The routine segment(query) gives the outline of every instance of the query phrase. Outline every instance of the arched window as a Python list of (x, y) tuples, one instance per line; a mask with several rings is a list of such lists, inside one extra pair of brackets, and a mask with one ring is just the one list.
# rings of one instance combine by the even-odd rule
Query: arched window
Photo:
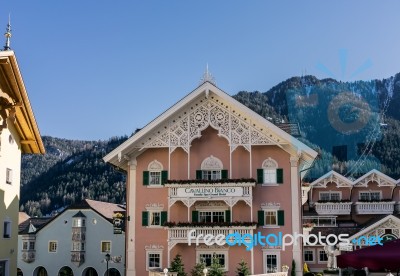
[(278, 167), (278, 163), (273, 159), (269, 157), (269, 158), (265, 159), (262, 164), (262, 168), (257, 170), (257, 182), (261, 184), (271, 185), (272, 184), (282, 184), (283, 182), (283, 170), (279, 168)]
[(156, 160), (153, 161), (148, 164), (148, 169), (147, 171), (143, 171), (143, 184), (146, 185), (156, 186), (160, 186), (165, 183), (165, 182), (168, 178), (168, 171), (163, 170), (163, 164)]
[(221, 160), (211, 155), (212, 156), (205, 158), (201, 164), (201, 170), (197, 170), (196, 173), (196, 178), (198, 179), (207, 180), (211, 180), (226, 179), (227, 177), (227, 170), (223, 170), (223, 164)]

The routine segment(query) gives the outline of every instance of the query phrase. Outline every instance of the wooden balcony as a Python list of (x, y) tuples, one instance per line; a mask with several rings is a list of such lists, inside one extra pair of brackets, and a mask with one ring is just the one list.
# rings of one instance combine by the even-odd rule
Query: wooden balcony
[(327, 202), (321, 203), (317, 202), (319, 203), (315, 203), (315, 208), (316, 212), (320, 215), (348, 215), (352, 212), (351, 211), (352, 202)]
[(355, 212), (358, 214), (393, 214), (395, 205), (394, 201), (387, 202), (389, 201), (383, 201), (381, 202), (356, 202), (355, 205)]

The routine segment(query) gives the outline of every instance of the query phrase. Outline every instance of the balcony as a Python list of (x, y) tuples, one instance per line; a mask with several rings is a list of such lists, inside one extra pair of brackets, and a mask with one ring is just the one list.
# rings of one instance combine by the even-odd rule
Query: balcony
[(23, 251), (22, 256), (22, 261), (27, 262), (25, 263), (30, 263), (34, 261), (35, 261), (35, 251)]
[(204, 235), (211, 235), (214, 237), (218, 235), (222, 235), (226, 236), (233, 233), (238, 233), (241, 235), (249, 234), (253, 234), (253, 230), (257, 227), (255, 224), (250, 226), (219, 226), (211, 227), (213, 226), (200, 227), (202, 226), (194, 227), (183, 227), (177, 226), (168, 228), (168, 238), (169, 242), (175, 243), (188, 243), (188, 238), (189, 232), (195, 230), (191, 234), (192, 240), (191, 238), (192, 243), (196, 243), (196, 237), (202, 237), (198, 239), (200, 243), (204, 243)]
[(383, 201), (379, 202), (356, 202), (355, 205), (355, 210), (357, 214), (393, 214), (395, 202), (393, 201)]
[(308, 198), (308, 193), (311, 187), (309, 186), (304, 186), (304, 184), (301, 188), (302, 192), (302, 205), (303, 205), (307, 202)]
[(352, 202), (326, 202), (322, 203), (318, 202), (319, 203), (315, 203), (315, 208), (316, 212), (320, 215), (348, 215), (352, 212), (351, 211)]
[(312, 224), (313, 227), (337, 227), (337, 225), (336, 220), (337, 216), (303, 216), (303, 227), (307, 227), (307, 226)]

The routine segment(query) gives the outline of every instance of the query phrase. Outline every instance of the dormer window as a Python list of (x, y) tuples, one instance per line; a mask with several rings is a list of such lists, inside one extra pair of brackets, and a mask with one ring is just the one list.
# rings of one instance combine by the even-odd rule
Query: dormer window
[(80, 210), (78, 213), (73, 216), (72, 226), (75, 227), (86, 227), (86, 217)]
[(212, 180), (227, 179), (228, 177), (228, 172), (227, 170), (223, 170), (223, 165), (220, 159), (217, 158), (211, 155), (211, 156), (203, 160), (202, 164), (201, 165), (201, 170), (197, 170), (196, 173), (196, 179), (207, 180)]
[(153, 160), (148, 166), (148, 170), (147, 171), (143, 171), (143, 185), (157, 186), (161, 186), (162, 185), (167, 181), (168, 177), (168, 171), (163, 170), (163, 165), (159, 162), (157, 160)]

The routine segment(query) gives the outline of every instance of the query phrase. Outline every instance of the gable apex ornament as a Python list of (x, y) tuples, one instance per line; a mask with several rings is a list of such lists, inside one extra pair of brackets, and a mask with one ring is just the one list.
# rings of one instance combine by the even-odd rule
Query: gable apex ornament
[[(208, 66), (208, 62), (206, 66), (206, 70), (203, 74), (202, 78), (200, 80), (200, 85), (206, 82), (209, 82), (213, 84), (214, 85), (216, 85), (216, 83), (215, 79), (209, 71)], [(208, 98), (208, 91), (206, 91), (206, 95)]]

